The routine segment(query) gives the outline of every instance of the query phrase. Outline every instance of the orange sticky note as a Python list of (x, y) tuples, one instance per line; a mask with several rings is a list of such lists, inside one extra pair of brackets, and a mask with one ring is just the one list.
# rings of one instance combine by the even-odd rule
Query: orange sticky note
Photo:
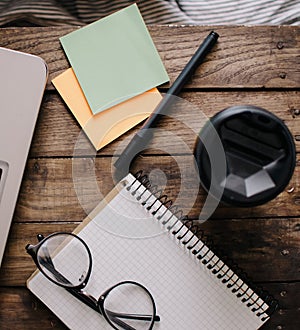
[(156, 88), (150, 90), (97, 114), (93, 115), (74, 72), (72, 68), (69, 68), (51, 81), (60, 94), (91, 142), (97, 150), (102, 148), (148, 117), (155, 108), (162, 98), (162, 96)]

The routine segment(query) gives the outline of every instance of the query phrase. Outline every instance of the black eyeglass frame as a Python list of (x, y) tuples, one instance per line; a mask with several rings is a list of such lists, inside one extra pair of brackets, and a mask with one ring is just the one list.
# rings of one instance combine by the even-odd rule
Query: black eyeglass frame
[[(86, 292), (82, 291), (87, 284), (92, 271), (92, 256), (89, 248), (83, 239), (73, 233), (65, 232), (55, 232), (45, 237), (40, 234), (37, 235), (38, 243), (35, 245), (27, 244), (25, 248), (27, 253), (31, 256), (35, 264), (44, 276), (53, 283), (65, 289), (75, 297), (103, 316), (108, 323), (115, 329), (118, 330), (107, 315), (107, 313), (104, 308), (105, 299), (112, 290), (121, 285), (126, 284), (133, 284), (138, 286), (144, 290), (149, 295), (153, 309), (153, 315), (148, 329), (152, 329), (155, 321), (160, 321), (160, 317), (156, 313), (156, 307), (154, 299), (149, 290), (140, 283), (133, 281), (123, 281), (114, 285), (101, 294), (98, 300)], [(70, 286), (57, 282), (45, 273), (38, 260), (38, 251), (48, 239), (60, 235), (67, 235), (72, 236), (77, 239), (83, 244), (87, 251), (89, 260), (89, 267), (83, 282), (76, 286)], [(122, 319), (133, 319), (149, 321), (150, 315), (122, 314)], [(126, 330), (135, 330), (133, 328), (117, 318), (114, 322), (122, 327)], [(117, 314), (120, 318), (120, 313)]]
[[(79, 290), (84, 288), (86, 285), (90, 277), (92, 269), (92, 256), (89, 248), (85, 242), (85, 241), (75, 234), (66, 232), (56, 232), (44, 237), (43, 235), (39, 234), (37, 235), (38, 243), (39, 244), (34, 245), (28, 244), (25, 248), (27, 253), (30, 254), (35, 263), (38, 268), (43, 274), (49, 280), (55, 284), (64, 288), (67, 289), (71, 288)], [(85, 279), (81, 284), (70, 287), (61, 283), (59, 283), (55, 281), (49, 276), (45, 273), (37, 259), (38, 252), (41, 247), (45, 242), (46, 241), (51, 238), (60, 235), (67, 235), (72, 236), (80, 241), (85, 247), (87, 251), (89, 259), (89, 267), (85, 277)]]

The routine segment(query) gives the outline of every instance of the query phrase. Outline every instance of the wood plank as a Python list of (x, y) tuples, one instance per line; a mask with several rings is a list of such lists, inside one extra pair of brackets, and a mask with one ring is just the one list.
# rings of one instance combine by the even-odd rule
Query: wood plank
[[(208, 56), (206, 61), (196, 73), (190, 86), (201, 88), (219, 87), (224, 88), (241, 87), (290, 88), (299, 87), (300, 81), (299, 57), (300, 29), (296, 26), (212, 26), (149, 26), (150, 33), (169, 74), (171, 81), (175, 79), (188, 61), (206, 35), (213, 29), (220, 34), (218, 44)], [(48, 88), (52, 89), (50, 81), (69, 66), (59, 42), (60, 37), (76, 29), (76, 27), (65, 27), (27, 28), (6, 28), (0, 30), (0, 46), (27, 52), (41, 56), (47, 62), (50, 72)]]
[[(300, 280), (299, 256), (300, 246), (300, 217), (296, 218), (271, 219), (225, 220), (219, 221), (209, 220), (199, 227), (204, 230), (206, 235), (210, 236), (213, 240), (215, 244), (215, 249), (224, 251), (220, 255), (226, 255), (230, 259), (234, 260), (249, 276), (254, 282), (281, 281), (293, 281)], [(45, 236), (56, 231), (72, 231), (79, 223), (67, 223), (18, 223), (14, 223), (10, 234), (7, 247), (0, 272), (0, 285), (11, 286), (20, 286), (24, 285), (26, 280), (36, 268), (30, 256), (25, 253), (25, 246), (29, 243), (35, 243), (37, 234), (41, 233)]]
[[(203, 123), (199, 118), (202, 112), (208, 117), (229, 106), (240, 104), (253, 104), (271, 111), (284, 120), (293, 135), (298, 154), (296, 171), (288, 187), (273, 201), (259, 207), (239, 209), (221, 204), (210, 219), (201, 226), (215, 240), (215, 245), (223, 250), (245, 270), (254, 281), (260, 283), (280, 300), (280, 310), (262, 329), (298, 329), (300, 284), (299, 252), (300, 242), (300, 89), (300, 28), (293, 26), (222, 27), (202, 26), (186, 27), (150, 26), (149, 29), (161, 57), (173, 82), (192, 55), (203, 38), (214, 28), (220, 35), (219, 42), (195, 74), (181, 97), (192, 105), (181, 107), (160, 123), (149, 149), (144, 152), (133, 165), (133, 173), (142, 167), (149, 174), (153, 184), (158, 182), (170, 197), (193, 219), (197, 219), (206, 197), (205, 193), (194, 180), (192, 154), (196, 136)], [(59, 42), (59, 37), (73, 31), (77, 27), (31, 28), (0, 28), (0, 46), (27, 52), (41, 56), (45, 59), (49, 67), (50, 74), (33, 141), (7, 247), (0, 272), (0, 329), (65, 329), (64, 325), (40, 302), (25, 289), (25, 281), (36, 268), (24, 248), (27, 243), (36, 241), (35, 235), (40, 232), (46, 235), (55, 231), (72, 231), (82, 220), (114, 186), (111, 166), (136, 128), (96, 154), (93, 148), (85, 148), (82, 142), (75, 149), (79, 158), (77, 163), (71, 158), (81, 129), (51, 84), (51, 79), (68, 68), (69, 64)], [(72, 165), (79, 167), (77, 176), (72, 171)], [(74, 177), (77, 184), (84, 183), (74, 190)], [(163, 91), (170, 85), (166, 84), (159, 89)]]
[(68, 223), (64, 224), (60, 223), (54, 224), (13, 224), (9, 237), (4, 259), (3, 259), (0, 271), (0, 285), (7, 286), (25, 286), (26, 281), (36, 268), (36, 267), (31, 258), (25, 251), (25, 246), (29, 243), (35, 244), (37, 242), (36, 235), (40, 233), (46, 236), (57, 231), (63, 231), (72, 232), (79, 223)]
[[(48, 330), (58, 329), (63, 330), (67, 329), (61, 321), (39, 300), (25, 288), (6, 288), (0, 287), (0, 329), (5, 330), (43, 329)], [(278, 309), (260, 330), (299, 330), (299, 325), (297, 321), (300, 317), (299, 304), (297, 298), (300, 293), (300, 282), (294, 283), (264, 283), (263, 287), (273, 293), (275, 297), (280, 303), (280, 309)]]
[(0, 288), (0, 328), (3, 330), (9, 330), (13, 329), (17, 330), (32, 329), (67, 329), (59, 319), (38, 299), (25, 288)]
[[(223, 92), (217, 91), (209, 92), (205, 91), (203, 92), (183, 93), (176, 104), (180, 106), (174, 108), (169, 114), (170, 118), (162, 120), (156, 129), (154, 137), (149, 146), (152, 148), (151, 153), (159, 154), (162, 153), (179, 153), (186, 152), (186, 148), (193, 152), (194, 145), (198, 132), (206, 120), (218, 112), (228, 107), (241, 104), (252, 104), (263, 108), (272, 112), (285, 122), (294, 138), (298, 153), (300, 150), (300, 91), (249, 91), (237, 90), (239, 91)], [(77, 122), (57, 93), (45, 95), (39, 116), (33, 141), (30, 153), (30, 157), (56, 157), (58, 156), (69, 157), (73, 155), (75, 146), (79, 139), (80, 135), (81, 129)], [(128, 139), (137, 129), (140, 125), (137, 128), (133, 129), (121, 137), (98, 152), (98, 156), (110, 156), (116, 153), (120, 153), (125, 146), (121, 144), (124, 140)], [(85, 154), (95, 154), (94, 148), (88, 145), (85, 149)], [(170, 140), (170, 134), (174, 135)]]
[[(82, 158), (30, 159), (27, 164), (14, 218), (16, 222), (81, 221), (115, 185), (112, 167), (116, 158), (104, 157), (102, 158)], [(133, 174), (142, 169), (149, 174), (153, 185), (158, 184), (174, 202), (193, 218), (198, 218), (200, 212), (206, 199), (207, 195), (195, 179), (196, 173), (192, 156), (178, 156), (174, 157), (166, 156), (157, 157), (149, 156), (138, 158), (132, 169)], [(220, 203), (212, 218), (220, 218), (283, 217), (300, 216), (300, 159), (298, 155), (297, 166), (293, 177), (287, 188), (273, 200), (263, 205), (250, 208), (237, 208)]]
[(300, 282), (296, 282), (294, 283), (263, 283), (262, 286), (271, 293), (273, 294), (274, 298), (278, 300), (279, 304), (279, 308), (272, 317), (260, 330), (285, 330), (296, 330), (300, 327), (298, 321), (300, 318), (299, 300), (298, 298), (300, 294)]

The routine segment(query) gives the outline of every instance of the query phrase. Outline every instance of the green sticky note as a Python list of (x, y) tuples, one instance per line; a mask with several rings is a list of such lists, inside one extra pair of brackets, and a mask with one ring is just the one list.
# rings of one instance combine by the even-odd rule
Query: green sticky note
[(151, 89), (170, 80), (136, 4), (134, 4), (60, 38), (61, 43), (92, 111), (95, 114)]

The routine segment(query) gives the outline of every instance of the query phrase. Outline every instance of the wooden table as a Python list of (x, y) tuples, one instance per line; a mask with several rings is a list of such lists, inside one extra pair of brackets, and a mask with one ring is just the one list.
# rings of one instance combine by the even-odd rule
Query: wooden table
[[(160, 176), (166, 179), (166, 191), (193, 219), (197, 218), (205, 197), (204, 191), (200, 188), (192, 208), (186, 209), (191, 193), (187, 187), (183, 197), (178, 197), (182, 164), (187, 174), (187, 180), (194, 181), (188, 174), (193, 172), (191, 154), (193, 150), (200, 111), (209, 117), (226, 107), (239, 104), (250, 104), (260, 106), (272, 112), (284, 120), (293, 135), (297, 150), (297, 166), (290, 184), (277, 198), (262, 206), (250, 208), (237, 208), (220, 204), (210, 220), (204, 223), (203, 228), (214, 240), (216, 245), (220, 247), (244, 269), (255, 282), (271, 292), (280, 302), (279, 310), (262, 329), (299, 329), (300, 317), (300, 103), (300, 27), (219, 27), (214, 28), (220, 35), (218, 43), (181, 95), (185, 101), (193, 104), (193, 111), (188, 108), (175, 116), (162, 121), (159, 126), (164, 133), (154, 138), (149, 147), (133, 164), (133, 171), (142, 168), (154, 178)], [(72, 231), (95, 205), (99, 196), (90, 196), (88, 205), (83, 208), (77, 198), (72, 179), (72, 158), (76, 141), (80, 132), (79, 126), (58, 94), (51, 84), (51, 79), (69, 67), (58, 38), (75, 29), (70, 27), (56, 28), (14, 28), (0, 29), (0, 46), (35, 54), (44, 58), (48, 65), (50, 74), (33, 140), (0, 274), (0, 329), (63, 329), (64, 325), (39, 301), (25, 287), (25, 282), (35, 268), (31, 259), (25, 252), (24, 248), (27, 243), (34, 242), (36, 233), (48, 234), (60, 230)], [(200, 42), (213, 27), (149, 26), (150, 32), (172, 81), (176, 78), (196, 49)], [(82, 176), (88, 166), (95, 165), (96, 175), (101, 192), (105, 194), (112, 189), (114, 183), (111, 173), (111, 165), (120, 151), (120, 143), (137, 129), (129, 132), (94, 155), (83, 155)], [(181, 139), (170, 139), (170, 134), (174, 134)], [(163, 92), (168, 88), (166, 84), (159, 89)], [(182, 129), (183, 122), (187, 127)]]

